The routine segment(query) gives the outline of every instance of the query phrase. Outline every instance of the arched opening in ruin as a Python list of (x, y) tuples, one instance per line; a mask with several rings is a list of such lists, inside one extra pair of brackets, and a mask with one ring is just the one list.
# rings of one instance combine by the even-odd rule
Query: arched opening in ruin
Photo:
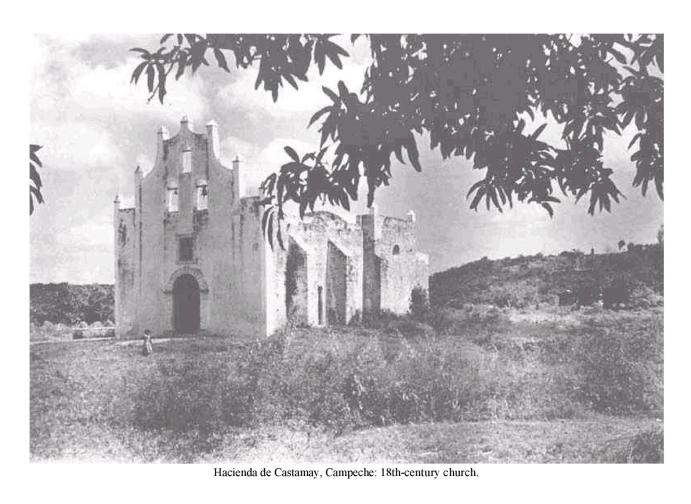
[(398, 244), (397, 244), (395, 245), (394, 245), (392, 253), (394, 254), (392, 255), (399, 255), (400, 253), (400, 248)]
[(173, 312), (174, 330), (178, 333), (187, 334), (197, 332), (200, 328), (200, 289), (199, 284), (193, 275), (189, 274), (181, 274), (175, 281), (172, 288), (173, 300)]
[(295, 324), (304, 325), (308, 324), (308, 293), (307, 270), (307, 257), (305, 251), (292, 240), (290, 240), (286, 262), (285, 277), (285, 283), (286, 293), (285, 297), (286, 307), (286, 316), (288, 321)]
[(326, 286), (326, 297), (327, 319), (328, 324), (345, 324), (347, 316), (347, 306), (346, 302), (347, 298), (347, 256), (337, 247), (329, 241), (327, 251)]

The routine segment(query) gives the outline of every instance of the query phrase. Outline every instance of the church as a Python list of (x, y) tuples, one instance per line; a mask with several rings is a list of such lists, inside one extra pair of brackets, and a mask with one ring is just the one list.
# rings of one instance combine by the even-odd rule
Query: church
[(134, 208), (122, 208), (119, 196), (114, 201), (115, 318), (118, 338), (139, 337), (146, 328), (155, 336), (202, 333), (226, 335), (268, 335), (289, 323), (314, 326), (342, 325), (359, 316), (385, 311), (407, 313), (413, 288), (428, 288), (428, 256), (417, 251), (414, 214), (411, 210), (405, 218), (379, 216), (375, 206), (368, 213), (349, 219), (324, 210), (285, 220), (281, 225), (284, 247), (271, 247), (261, 231), (262, 207), (258, 196), (244, 196), (241, 164), (237, 157), (230, 168), (221, 164), (218, 127), (213, 120), (207, 124), (204, 133), (196, 132), (184, 117), (177, 134), (171, 137), (163, 126), (158, 131), (156, 160), (152, 169), (145, 174), (138, 166), (134, 175)]

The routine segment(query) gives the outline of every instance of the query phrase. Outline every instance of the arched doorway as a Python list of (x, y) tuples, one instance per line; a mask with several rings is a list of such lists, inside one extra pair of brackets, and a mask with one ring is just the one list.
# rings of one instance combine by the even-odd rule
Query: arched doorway
[(193, 275), (189, 274), (181, 274), (175, 281), (172, 288), (173, 300), (173, 310), (174, 328), (177, 333), (194, 333), (200, 329), (200, 289), (199, 284)]

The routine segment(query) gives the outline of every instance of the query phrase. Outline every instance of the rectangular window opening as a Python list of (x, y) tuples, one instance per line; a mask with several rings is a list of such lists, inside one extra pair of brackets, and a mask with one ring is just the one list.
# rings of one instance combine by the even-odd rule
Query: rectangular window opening
[(178, 212), (178, 188), (168, 188), (167, 193), (167, 206), (169, 212)]
[(206, 185), (197, 186), (197, 210), (208, 210), (208, 190)]
[(178, 256), (178, 261), (192, 261), (194, 257), (194, 242), (192, 237), (183, 237), (179, 239)]
[(182, 153), (182, 173), (191, 173), (192, 169), (191, 156), (191, 150), (184, 150)]

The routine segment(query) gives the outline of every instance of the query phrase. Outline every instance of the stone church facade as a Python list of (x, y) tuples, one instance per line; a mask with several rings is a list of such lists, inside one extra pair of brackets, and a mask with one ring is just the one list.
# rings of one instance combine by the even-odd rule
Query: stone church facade
[(184, 117), (179, 132), (171, 138), (163, 127), (159, 130), (156, 160), (151, 171), (145, 174), (138, 167), (135, 173), (135, 208), (121, 208), (118, 196), (114, 202), (115, 286), (115, 314), (118, 337), (136, 337), (149, 328), (155, 336), (175, 333), (188, 334), (202, 331), (230, 335), (268, 335), (288, 323), (322, 326), (347, 323), (354, 317), (383, 310), (402, 313), (409, 309), (411, 290), (417, 286), (428, 289), (428, 256), (417, 251), (414, 215), (411, 211), (405, 219), (380, 216), (375, 209), (350, 221), (329, 212), (321, 211), (306, 215), (303, 219), (287, 219), (282, 225), (284, 248), (274, 245), (273, 250), (263, 236), (261, 225), (262, 209), (257, 196), (243, 196), (240, 161), (236, 159), (228, 169), (220, 163), (218, 128), (214, 122), (207, 124), (205, 133), (195, 133)]

